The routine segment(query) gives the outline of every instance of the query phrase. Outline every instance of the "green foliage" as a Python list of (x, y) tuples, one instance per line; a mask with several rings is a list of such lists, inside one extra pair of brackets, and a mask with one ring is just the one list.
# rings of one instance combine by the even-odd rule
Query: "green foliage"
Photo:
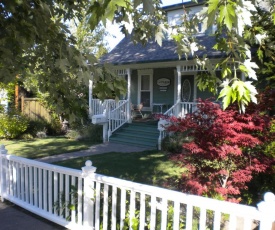
[(31, 136), (36, 137), (37, 132), (44, 131), (46, 129), (47, 125), (48, 125), (46, 121), (40, 120), (34, 120), (30, 119), (29, 122), (28, 127), (25, 131), (25, 133), (31, 135)]
[(14, 113), (4, 114), (0, 114), (0, 138), (13, 139), (18, 137), (25, 132), (28, 126), (28, 120), (25, 116), (18, 114), (20, 113), (16, 113), (12, 112)]
[[(270, 155), (274, 157), (275, 159), (275, 140), (269, 143), (265, 146), (265, 153), (266, 155)], [(273, 119), (271, 123), (270, 131), (269, 135), (274, 136), (275, 136), (275, 119)]]
[(166, 151), (169, 153), (181, 153), (183, 149), (183, 144), (191, 141), (191, 139), (192, 138), (188, 137), (187, 132), (183, 133), (179, 132), (177, 132), (170, 135), (168, 135), (163, 139), (162, 144), (162, 150)]
[[(70, 0), (55, 1), (37, 0), (29, 0), (13, 1), (3, 0), (0, 5), (0, 20), (3, 30), (0, 36), (0, 81), (5, 83), (14, 81), (17, 77), (24, 85), (28, 89), (35, 89), (38, 94), (43, 95), (49, 107), (58, 114), (64, 113), (69, 114), (72, 118), (79, 117), (83, 110), (87, 110), (87, 89), (88, 83), (92, 78), (91, 72), (95, 81), (99, 81), (102, 77), (102, 73), (101, 68), (95, 65), (98, 61), (94, 55), (88, 51), (83, 50), (80, 44), (87, 45), (81, 39), (90, 35), (84, 17), (85, 12), (89, 6), (90, 2), (86, 0), (79, 1), (73, 5)], [(68, 28), (69, 20), (79, 21), (84, 24), (78, 27), (83, 29), (79, 41)], [(102, 30), (94, 30), (97, 37), (94, 43), (95, 47), (100, 46), (100, 52), (105, 52), (102, 46), (96, 42), (101, 40)], [(113, 73), (114, 79), (115, 83), (116, 77)], [(100, 90), (105, 91), (106, 87)], [(120, 91), (121, 94), (126, 91)], [(112, 91), (113, 94), (118, 91)], [(119, 78), (118, 82), (122, 82)]]
[(24, 140), (33, 140), (34, 138), (34, 136), (28, 133), (23, 133), (25, 134), (20, 135), (19, 139)]
[[(43, 138), (39, 139), (38, 138), (30, 139), (16, 139), (8, 140), (2, 139), (0, 144), (4, 144), (9, 153), (18, 156), (33, 159), (62, 154), (64, 153), (75, 152), (82, 150), (87, 150), (93, 145), (98, 144), (91, 141), (90, 140), (80, 141), (69, 140), (63, 136), (58, 136), (52, 137), (48, 136), (47, 138)], [(78, 169), (80, 169), (85, 163), (84, 161), (83, 165), (79, 166)]]
[[(64, 216), (67, 221), (70, 221), (71, 219), (71, 211), (75, 211), (78, 204), (78, 191), (76, 186), (70, 185), (70, 189), (69, 196), (70, 200), (66, 200), (65, 197), (65, 193), (63, 192), (60, 193), (58, 199), (53, 204), (53, 211), (55, 211), (59, 213), (63, 216)], [(66, 215), (66, 209), (70, 210), (68, 215)]]
[(66, 134), (66, 137), (70, 139), (79, 140), (91, 140), (95, 142), (102, 142), (102, 136), (103, 132), (102, 127), (101, 125), (95, 125), (91, 123), (88, 123), (84, 125), (83, 124), (75, 123), (71, 126), (71, 127)]
[(56, 119), (52, 118), (51, 122), (45, 121), (47, 120), (39, 119), (37, 120), (29, 119), (28, 127), (24, 133), (32, 135), (33, 137), (37, 137), (37, 134), (42, 132), (46, 134), (47, 135), (52, 135), (50, 136), (58, 135), (62, 134), (62, 128), (60, 123), (58, 119)]

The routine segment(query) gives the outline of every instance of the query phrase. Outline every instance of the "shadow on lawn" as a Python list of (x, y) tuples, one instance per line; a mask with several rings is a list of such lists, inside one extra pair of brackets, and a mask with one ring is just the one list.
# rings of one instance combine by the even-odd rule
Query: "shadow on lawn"
[(167, 155), (164, 153), (155, 150), (153, 151), (147, 151), (135, 153), (118, 153), (116, 152), (79, 158), (56, 163), (54, 163), (62, 166), (69, 167), (77, 169), (81, 169), (85, 164), (85, 160), (90, 160), (93, 162), (93, 166), (97, 167), (96, 173), (102, 174), (114, 177), (133, 181), (145, 184), (155, 185), (162, 186), (166, 182), (168, 178), (178, 180), (185, 169), (177, 167), (173, 162), (169, 160)]
[(0, 143), (4, 144), (9, 154), (11, 154), (32, 159), (61, 154), (63, 153), (72, 152), (80, 150), (87, 149), (92, 145), (97, 143), (85, 140), (81, 141), (75, 140), (70, 140), (65, 137), (61, 136), (62, 137), (49, 137), (41, 139), (12, 141), (0, 140)]

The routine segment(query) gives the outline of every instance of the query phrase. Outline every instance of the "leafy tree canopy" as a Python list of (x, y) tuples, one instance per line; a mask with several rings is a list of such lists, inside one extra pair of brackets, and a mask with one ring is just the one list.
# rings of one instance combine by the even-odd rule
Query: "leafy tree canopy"
[[(274, 28), (275, 13), (274, 8), (274, 2), (270, 0), (263, 1), (257, 0), (245, 1), (247, 0), (211, 0), (205, 1), (205, 6), (201, 12), (194, 15), (191, 19), (187, 15), (183, 15), (182, 20), (182, 24), (178, 26), (169, 27), (164, 14), (160, 9), (161, 0), (99, 0), (93, 2), (89, 10), (92, 15), (90, 19), (91, 27), (94, 28), (100, 20), (104, 23), (108, 20), (113, 20), (121, 24), (121, 29), (125, 34), (132, 33), (134, 41), (144, 43), (150, 39), (154, 38), (160, 45), (165, 33), (169, 32), (171, 36), (178, 45), (177, 51), (180, 57), (184, 54), (186, 57), (202, 47), (196, 38), (196, 30), (198, 23), (202, 22), (208, 28), (215, 24), (217, 29), (215, 33), (216, 41), (214, 49), (224, 52), (227, 56), (219, 63), (213, 67), (207, 56), (200, 60), (195, 55), (194, 57), (198, 65), (201, 65), (208, 70), (207, 78), (200, 78), (198, 83), (199, 87), (203, 88), (207, 87), (213, 92), (217, 92), (217, 86), (222, 87), (218, 98), (223, 98), (223, 109), (227, 108), (232, 103), (237, 102), (241, 111), (244, 112), (249, 102), (257, 102), (256, 96), (257, 91), (252, 82), (258, 82), (258, 76), (256, 72), (260, 65), (265, 65), (271, 79), (274, 65), (268, 61), (274, 60), (274, 36), (269, 31)], [(223, 79), (221, 83), (219, 78), (215, 76), (215, 70), (219, 68), (221, 69)], [(257, 60), (253, 59), (252, 48), (256, 49)], [(238, 70), (244, 75), (242, 80), (237, 74)]]
[[(85, 109), (87, 105), (87, 97), (86, 97), (88, 81), (93, 77), (95, 82), (99, 81), (107, 82), (112, 88), (114, 84), (119, 86), (120, 92), (124, 93), (123, 80), (119, 78), (104, 76), (102, 70), (96, 66), (97, 60), (93, 54), (91, 49), (84, 49), (82, 38), (91, 35), (85, 26), (85, 19), (87, 22), (87, 17), (84, 13), (89, 5), (89, 0), (74, 1), (68, 0), (5, 0), (0, 2), (0, 23), (1, 27), (0, 38), (0, 81), (6, 83), (18, 80), (24, 83), (25, 87), (38, 89), (38, 93), (43, 94), (47, 97), (48, 105), (55, 105), (56, 112), (77, 115), (79, 107)], [(69, 30), (69, 22), (74, 20), (83, 23), (78, 28), (75, 35)], [(97, 91), (101, 91), (103, 96), (114, 97), (119, 96), (107, 88), (101, 88)], [(101, 34), (97, 33), (97, 42), (102, 34), (102, 29), (96, 27), (95, 32), (100, 32)], [(100, 52), (106, 52), (98, 50)]]
[[(274, 52), (273, 44), (274, 40), (268, 23), (273, 29), (275, 20), (274, 5), (272, 0), (261, 1), (257, 0), (246, 1), (242, 0), (208, 0), (201, 12), (193, 16), (190, 22), (189, 17), (183, 17), (181, 25), (169, 28), (164, 12), (160, 8), (161, 0), (79, 0), (75, 1), (69, 0), (3, 0), (0, 4), (0, 23), (1, 27), (0, 40), (0, 82), (10, 82), (18, 76), (21, 81), (25, 81), (30, 78), (37, 83), (40, 92), (46, 92), (52, 97), (52, 103), (58, 104), (63, 112), (68, 113), (75, 110), (74, 106), (80, 102), (72, 103), (74, 98), (83, 93), (83, 84), (87, 84), (92, 72), (95, 81), (101, 84), (94, 84), (99, 97), (114, 96), (118, 93), (124, 92), (123, 81), (115, 77), (108, 71), (98, 68), (96, 58), (89, 53), (83, 54), (79, 49), (77, 41), (68, 28), (67, 22), (73, 19), (81, 22), (88, 21), (93, 32), (101, 22), (106, 25), (107, 20), (120, 23), (122, 32), (127, 35), (131, 33), (134, 41), (144, 43), (153, 38), (161, 45), (164, 35), (168, 32), (178, 45), (177, 51), (180, 56), (194, 53), (197, 49), (202, 48), (196, 39), (196, 25), (200, 22), (206, 22), (207, 28), (216, 23), (216, 44), (213, 48), (225, 52), (228, 56), (213, 68), (222, 68), (222, 88), (219, 97), (223, 99), (224, 109), (234, 102), (239, 104), (241, 111), (245, 111), (246, 105), (251, 101), (256, 102), (256, 96), (257, 92), (252, 82), (257, 82), (258, 78), (256, 71), (260, 64), (265, 66), (267, 77), (272, 80)], [(205, 79), (212, 81), (207, 85), (213, 92), (219, 83), (219, 79), (214, 74), (215, 72), (207, 57), (201, 60), (195, 56), (198, 65), (203, 65), (212, 76)], [(251, 50), (256, 44), (258, 62), (252, 58)], [(244, 75), (244, 80), (237, 77), (237, 71), (241, 71)], [(264, 14), (259, 13), (264, 4)], [(200, 86), (203, 82), (198, 82)]]

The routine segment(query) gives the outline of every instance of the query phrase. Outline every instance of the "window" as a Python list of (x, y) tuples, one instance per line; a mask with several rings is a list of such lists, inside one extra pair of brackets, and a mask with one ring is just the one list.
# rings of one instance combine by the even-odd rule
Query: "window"
[(143, 103), (143, 106), (144, 110), (150, 111), (152, 106), (152, 97), (153, 93), (152, 84), (152, 79), (153, 71), (151, 70), (139, 70), (138, 73), (138, 103)]

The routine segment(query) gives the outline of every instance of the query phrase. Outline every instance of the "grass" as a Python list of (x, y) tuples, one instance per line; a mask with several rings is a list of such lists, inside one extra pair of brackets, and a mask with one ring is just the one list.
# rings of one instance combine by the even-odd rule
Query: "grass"
[(68, 167), (76, 169), (81, 169), (81, 167), (85, 166), (85, 161), (90, 159), (93, 163), (93, 166), (97, 167), (96, 173), (102, 174), (113, 177), (120, 178), (146, 184), (154, 185), (159, 186), (163, 186), (168, 179), (172, 179), (174, 182), (179, 179), (179, 178), (184, 171), (184, 169), (180, 168), (170, 161), (165, 153), (156, 150), (154, 151), (147, 151), (135, 153), (122, 153), (114, 152), (91, 156), (78, 158), (60, 162), (54, 163), (61, 166)]
[(9, 154), (15, 155), (31, 159), (40, 158), (48, 156), (56, 155), (64, 153), (87, 149), (92, 145), (97, 144), (93, 142), (85, 140), (86, 141), (71, 140), (65, 137), (62, 136), (58, 137), (49, 137), (41, 139), (23, 140), (0, 140), (0, 144), (4, 144)]

